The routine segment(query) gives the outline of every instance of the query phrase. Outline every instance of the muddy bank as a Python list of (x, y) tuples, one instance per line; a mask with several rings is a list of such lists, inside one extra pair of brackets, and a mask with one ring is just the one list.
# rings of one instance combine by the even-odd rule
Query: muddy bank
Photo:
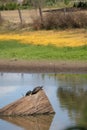
[(47, 60), (41, 61), (34, 61), (36, 60), (32, 61), (20, 60), (13, 59), (11, 60), (0, 60), (0, 71), (3, 72), (22, 72), (29, 73), (27, 72), (33, 73), (37, 73), (41, 72), (46, 73), (44, 72), (49, 73), (53, 73), (51, 72), (56, 73), (87, 73), (87, 61), (45, 61)]

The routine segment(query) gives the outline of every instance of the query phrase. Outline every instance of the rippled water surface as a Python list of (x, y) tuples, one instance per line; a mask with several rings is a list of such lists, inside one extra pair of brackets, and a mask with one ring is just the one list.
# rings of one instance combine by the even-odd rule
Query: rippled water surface
[(10, 103), (20, 98), (25, 95), (25, 94), (28, 90), (32, 90), (35, 87), (39, 85), (43, 85), (44, 86), (44, 90), (50, 101), (56, 113), (55, 115), (51, 115), (49, 116), (47, 115), (31, 117), (1, 117), (0, 120), (0, 130), (65, 130), (63, 129), (70, 126), (79, 125), (87, 127), (87, 74), (53, 74), (49, 73), (45, 74), (41, 73), (35, 74), (36, 73), (31, 74), (15, 73), (0, 73), (0, 108), (1, 108)]

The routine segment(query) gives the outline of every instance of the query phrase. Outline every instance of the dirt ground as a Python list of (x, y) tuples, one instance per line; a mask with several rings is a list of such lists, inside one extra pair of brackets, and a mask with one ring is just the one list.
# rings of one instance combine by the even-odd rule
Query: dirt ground
[[(13, 10), (11, 11), (1, 11), (1, 15), (3, 18), (3, 19), (13, 23), (20, 23), (19, 15), (18, 10)], [(32, 22), (32, 18), (33, 20), (37, 15), (38, 17), (38, 10), (32, 10), (34, 9), (30, 10), (21, 10), (22, 17), (24, 22), (27, 23), (31, 23)]]
[(87, 73), (87, 61), (45, 61), (47, 60), (41, 61), (31, 61), (21, 60), (13, 59), (11, 60), (0, 60), (0, 71), (3, 72), (19, 72), (23, 73), (21, 72), (30, 73)]
[[(14, 10), (6, 11), (8, 10), (4, 11), (1, 11), (1, 15), (3, 18), (3, 19), (13, 23), (20, 23), (19, 15), (18, 10)], [(39, 12), (37, 8), (37, 10), (35, 9), (30, 9), (28, 10), (21, 10), (21, 12), (24, 23), (32, 23), (32, 20), (36, 18), (35, 17), (39, 16)], [(62, 13), (64, 9), (50, 9), (52, 10), (48, 9), (43, 9), (43, 14), (46, 14), (48, 12), (55, 12), (62, 11)], [(68, 8), (67, 11), (70, 12), (78, 12), (76, 11), (87, 13), (87, 10), (76, 9), (72, 8)]]

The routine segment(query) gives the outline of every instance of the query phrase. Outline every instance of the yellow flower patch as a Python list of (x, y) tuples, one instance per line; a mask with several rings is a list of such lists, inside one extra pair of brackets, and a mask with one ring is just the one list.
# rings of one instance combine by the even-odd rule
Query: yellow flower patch
[(42, 45), (46, 45), (50, 44), (61, 47), (68, 46), (75, 47), (73, 46), (78, 46), (87, 45), (87, 31), (82, 29), (78, 30), (73, 30), (57, 31), (39, 31), (25, 32), (17, 34), (0, 34), (0, 40), (17, 40), (21, 42), (21, 43), (28, 44)]

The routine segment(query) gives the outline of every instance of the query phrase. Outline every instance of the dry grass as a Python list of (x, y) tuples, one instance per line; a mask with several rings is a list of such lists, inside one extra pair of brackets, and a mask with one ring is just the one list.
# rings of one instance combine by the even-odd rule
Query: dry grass
[(65, 12), (67, 13), (61, 12), (54, 12), (46, 13), (48, 14), (44, 15), (43, 19), (44, 19), (43, 27), (42, 24), (40, 21), (40, 18), (37, 17), (36, 21), (34, 18), (33, 23), (33, 25), (32, 23), (34, 29), (38, 30), (41, 29), (47, 29), (45, 30), (54, 29), (58, 29), (73, 28), (86, 28), (87, 26), (87, 14), (83, 12), (83, 13), (79, 11), (77, 12)]
[[(37, 10), (32, 9), (30, 10), (21, 10), (21, 12), (24, 24), (22, 25), (26, 26), (26, 24), (29, 26), (27, 26), (25, 30), (27, 30), (27, 27), (30, 29), (32, 28), (31, 26), (32, 22), (35, 29), (39, 29), (41, 28), (41, 24), (39, 18), (39, 11)], [(19, 24), (20, 22), (19, 15), (17, 10), (12, 10), (14, 11), (1, 11), (1, 15), (4, 20), (9, 22), (6, 22), (5, 27), (4, 27), (0, 27), (0, 31), (1, 29), (2, 28), (3, 31), (3, 28), (6, 30), (6, 29), (9, 30), (15, 30), (19, 29)], [(43, 12), (44, 15), (42, 16), (46, 16), (44, 18), (45, 28), (47, 29), (51, 28), (49, 29), (53, 29), (55, 27), (52, 27), (54, 23), (54, 26), (56, 26), (56, 22), (60, 25), (61, 22), (62, 24), (61, 25), (62, 27), (65, 23), (64, 22), (65, 20), (66, 22), (67, 23), (66, 19), (67, 20), (69, 21), (67, 22), (71, 25), (69, 26), (72, 26), (73, 17), (69, 15), (68, 18), (68, 19), (65, 18), (63, 21), (62, 19), (62, 23), (61, 20), (62, 17), (63, 20), (63, 15), (65, 13), (62, 13), (61, 17), (58, 15), (57, 17), (59, 17), (57, 18), (56, 19), (56, 15), (52, 14), (54, 15), (52, 15), (48, 13), (47, 15), (47, 12)], [(82, 13), (84, 14), (80, 17), (84, 18), (81, 20), (86, 19), (84, 20), (85, 22), (87, 18), (85, 16), (86, 13), (87, 15), (87, 11), (78, 11), (76, 12)], [(56, 20), (60, 17), (60, 22), (59, 24), (58, 21)], [(78, 22), (76, 17), (75, 15), (76, 21), (75, 21), (77, 25), (78, 23)], [(82, 25), (80, 25), (85, 27), (84, 23), (82, 21)], [(53, 20), (55, 19), (55, 24)], [(61, 28), (60, 26), (58, 27)]]
[[(1, 11), (1, 14), (4, 19), (9, 21), (10, 22), (15, 23), (19, 23), (20, 22), (19, 15), (17, 10), (12, 10), (14, 11)], [(31, 23), (32, 21), (32, 17), (36, 17), (38, 15), (38, 11), (36, 10), (32, 10), (34, 9), (30, 10), (21, 10), (22, 16), (25, 23)]]
[[(14, 23), (19, 23), (20, 21), (19, 17), (18, 12), (17, 10), (12, 10), (14, 11), (9, 10), (11, 11), (1, 11), (1, 14), (4, 19)], [(30, 9), (32, 10), (21, 10), (22, 15), (23, 19), (26, 23), (31, 23), (33, 18), (34, 18), (39, 15), (38, 10)], [(82, 13), (86, 13), (87, 15), (87, 11), (79, 11)], [(43, 13), (46, 14), (46, 12)], [(45, 10), (45, 9), (44, 8), (44, 10)]]

